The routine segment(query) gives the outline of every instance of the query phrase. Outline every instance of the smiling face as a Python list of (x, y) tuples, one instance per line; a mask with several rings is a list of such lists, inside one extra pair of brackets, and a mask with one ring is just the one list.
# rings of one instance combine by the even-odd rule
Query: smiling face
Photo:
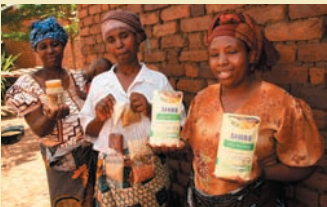
[(230, 88), (236, 87), (250, 79), (249, 68), (249, 58), (246, 46), (242, 41), (236, 38), (228, 36), (218, 36), (213, 39), (209, 46), (209, 61), (210, 67), (213, 73), (223, 86)]
[(137, 57), (137, 53), (139, 44), (137, 42), (136, 35), (132, 32), (123, 27), (119, 27), (111, 30), (104, 35), (105, 40), (108, 45), (109, 51), (116, 59), (119, 65), (120, 64), (126, 64), (134, 62), (138, 60)]
[(40, 57), (43, 63), (44, 67), (50, 68), (54, 68), (61, 67), (63, 57), (64, 47), (62, 43), (55, 39), (49, 38), (43, 40), (39, 43), (38, 43), (36, 47), (36, 51)]

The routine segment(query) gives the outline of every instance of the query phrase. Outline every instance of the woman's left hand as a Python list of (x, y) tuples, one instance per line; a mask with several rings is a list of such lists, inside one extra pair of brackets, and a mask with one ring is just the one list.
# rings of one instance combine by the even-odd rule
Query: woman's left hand
[(145, 96), (142, 94), (135, 92), (133, 92), (130, 96), (130, 105), (131, 109), (135, 112), (137, 112), (141, 113), (148, 110), (151, 106), (148, 102)]

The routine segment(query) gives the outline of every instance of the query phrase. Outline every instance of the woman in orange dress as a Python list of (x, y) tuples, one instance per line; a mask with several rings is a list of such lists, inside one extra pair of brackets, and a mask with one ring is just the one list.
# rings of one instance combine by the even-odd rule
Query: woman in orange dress
[[(209, 62), (211, 70), (219, 82), (210, 86), (198, 93), (191, 104), (188, 116), (182, 131), (182, 139), (191, 146), (194, 155), (193, 162), (194, 178), (188, 191), (188, 200), (191, 206), (202, 207), (226, 206), (233, 207), (241, 207), (286, 206), (283, 196), (281, 182), (289, 182), (301, 180), (309, 176), (312, 172), (312, 167), (322, 155), (324, 150), (323, 138), (321, 137), (314, 121), (310, 107), (303, 101), (292, 96), (282, 89), (268, 82), (255, 80), (254, 75), (255, 70), (264, 71), (274, 65), (278, 59), (278, 54), (270, 42), (266, 38), (252, 18), (246, 14), (218, 14), (214, 19), (208, 31)], [(259, 117), (261, 121), (250, 177), (247, 181), (238, 176), (227, 179), (218, 177), (214, 175), (218, 148), (221, 132), (222, 117), (224, 113), (232, 113)]]

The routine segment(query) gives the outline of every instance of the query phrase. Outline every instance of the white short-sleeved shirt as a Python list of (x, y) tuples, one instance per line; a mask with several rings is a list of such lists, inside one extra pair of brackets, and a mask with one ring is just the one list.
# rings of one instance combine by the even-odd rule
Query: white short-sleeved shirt
[[(81, 123), (85, 132), (85, 130), (91, 120), (92, 121), (95, 117), (95, 107), (98, 102), (102, 99), (109, 94), (111, 94), (115, 97), (116, 103), (129, 103), (129, 97), (132, 92), (137, 92), (142, 94), (146, 97), (148, 102), (152, 104), (153, 91), (157, 89), (164, 89), (171, 90), (173, 89), (165, 75), (159, 72), (148, 69), (144, 63), (141, 63), (141, 69), (136, 77), (125, 93), (114, 71), (116, 66), (117, 65), (112, 65), (112, 69), (97, 76), (93, 79), (89, 93), (82, 109), (80, 112), (80, 117)], [(112, 130), (113, 122), (112, 118), (105, 121), (105, 122), (102, 128), (99, 133), (99, 137), (91, 137), (86, 134), (86, 139), (94, 143), (93, 149), (105, 153), (109, 151), (108, 144), (108, 137)], [(183, 125), (186, 117), (185, 110), (184, 106), (182, 106), (182, 119), (181, 124)], [(150, 122), (147, 117), (142, 117), (142, 122), (143, 122), (149, 125)], [(114, 110), (114, 117), (117, 112)]]

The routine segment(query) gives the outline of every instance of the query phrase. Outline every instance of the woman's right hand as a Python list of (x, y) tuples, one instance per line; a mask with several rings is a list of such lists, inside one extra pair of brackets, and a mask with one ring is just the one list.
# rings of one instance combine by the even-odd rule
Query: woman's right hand
[(70, 111), (69, 106), (68, 106), (65, 104), (59, 104), (61, 105), (46, 108), (45, 111), (45, 116), (50, 120), (57, 120), (62, 119), (69, 115)]
[(113, 107), (115, 103), (115, 98), (110, 94), (108, 95), (102, 99), (96, 104), (95, 111), (96, 115), (96, 119), (102, 122), (106, 121), (107, 119), (111, 118), (111, 117), (113, 113)]

